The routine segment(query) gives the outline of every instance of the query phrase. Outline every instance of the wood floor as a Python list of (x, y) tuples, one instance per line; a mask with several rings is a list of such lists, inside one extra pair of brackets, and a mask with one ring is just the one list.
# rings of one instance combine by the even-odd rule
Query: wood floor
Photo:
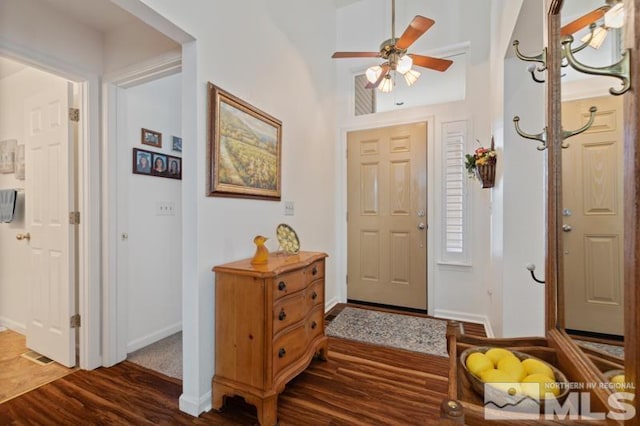
[[(448, 362), (447, 358), (371, 345), (342, 339), (329, 338), (329, 361), (313, 361), (307, 370), (290, 382), (279, 398), (279, 425), (426, 425), (438, 423), (439, 406), (446, 394)], [(238, 398), (228, 399), (223, 413), (209, 412), (195, 418), (178, 411), (178, 399), (182, 391), (180, 381), (125, 361), (113, 368), (102, 368), (92, 371), (79, 371), (0, 405), (0, 425), (117, 424), (145, 424), (246, 425), (257, 424), (255, 408)], [(485, 334), (481, 327), (471, 327), (467, 333)]]
[(48, 365), (40, 365), (21, 356), (24, 353), (28, 351), (26, 344), (26, 337), (11, 330), (7, 330), (0, 332), (0, 403), (8, 399), (16, 396), (62, 377), (73, 372), (73, 369), (69, 369), (57, 363), (52, 363)]

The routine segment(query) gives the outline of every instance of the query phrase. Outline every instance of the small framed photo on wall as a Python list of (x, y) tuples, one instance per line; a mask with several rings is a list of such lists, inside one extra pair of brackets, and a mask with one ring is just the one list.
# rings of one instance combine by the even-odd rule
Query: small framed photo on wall
[(181, 137), (173, 136), (172, 139), (172, 150), (178, 152), (182, 152), (182, 139)]
[(151, 175), (152, 154), (151, 152), (133, 148), (133, 173), (136, 174)]
[(162, 133), (154, 131), (148, 129), (142, 128), (141, 131), (141, 143), (147, 145), (152, 146), (158, 148), (162, 148)]
[(152, 164), (151, 174), (158, 176), (167, 176), (167, 155), (157, 153), (153, 153)]
[(181, 173), (182, 169), (181, 165), (182, 163), (181, 158), (172, 156), (168, 156), (168, 164), (167, 177), (177, 179), (181, 179)]

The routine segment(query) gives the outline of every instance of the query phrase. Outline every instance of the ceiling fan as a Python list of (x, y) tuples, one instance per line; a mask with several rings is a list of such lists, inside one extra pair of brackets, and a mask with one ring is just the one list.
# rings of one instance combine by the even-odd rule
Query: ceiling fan
[(365, 87), (370, 88), (379, 88), (383, 91), (390, 91), (394, 85), (391, 79), (391, 70), (404, 75), (408, 85), (412, 85), (416, 81), (420, 73), (411, 69), (412, 65), (418, 66), (442, 72), (446, 71), (454, 61), (416, 54), (407, 53), (407, 49), (434, 24), (434, 20), (419, 15), (415, 16), (399, 39), (395, 37), (395, 0), (392, 0), (392, 31), (391, 38), (381, 43), (379, 52), (335, 52), (331, 57), (336, 59), (343, 58), (355, 58), (380, 57), (386, 61), (380, 65), (368, 68), (366, 75), (369, 82)]

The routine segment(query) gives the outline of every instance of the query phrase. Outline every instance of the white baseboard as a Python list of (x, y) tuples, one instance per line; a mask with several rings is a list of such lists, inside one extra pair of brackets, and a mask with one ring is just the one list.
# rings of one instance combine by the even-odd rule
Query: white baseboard
[(212, 408), (212, 395), (211, 390), (198, 399), (190, 397), (184, 394), (181, 395), (179, 399), (179, 409), (184, 412), (197, 418), (201, 413), (210, 411)]
[(136, 339), (131, 342), (127, 343), (127, 353), (131, 353), (137, 350), (145, 347), (162, 339), (178, 332), (182, 330), (182, 322), (177, 323), (163, 329), (154, 332), (140, 338)]
[(482, 324), (484, 326), (487, 337), (491, 338), (495, 337), (488, 317), (484, 315), (472, 314), (462, 312), (436, 309), (434, 312), (434, 317), (438, 318), (447, 319), (472, 323), (478, 324)]
[(19, 323), (8, 318), (4, 317), (0, 317), (0, 328), (5, 327), (20, 334), (25, 335), (26, 335), (26, 325), (21, 323)]
[(340, 303), (338, 298), (336, 297), (335, 297), (330, 300), (325, 302), (325, 313), (328, 312), (339, 303)]

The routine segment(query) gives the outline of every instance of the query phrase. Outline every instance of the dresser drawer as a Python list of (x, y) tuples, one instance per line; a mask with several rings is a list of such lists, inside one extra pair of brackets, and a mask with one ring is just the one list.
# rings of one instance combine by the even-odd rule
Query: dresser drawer
[(274, 336), (283, 329), (301, 320), (307, 315), (310, 306), (308, 302), (310, 299), (306, 291), (302, 291), (285, 298), (280, 299), (274, 303), (272, 315), (273, 321), (273, 334)]
[(325, 262), (323, 258), (309, 265), (305, 269), (305, 274), (308, 282), (310, 282), (320, 278), (324, 278), (325, 274)]
[(308, 331), (307, 322), (301, 322), (288, 332), (275, 339), (273, 343), (273, 375), (275, 377), (286, 367), (300, 358), (307, 347), (308, 341)]
[(286, 273), (274, 278), (272, 283), (273, 287), (273, 298), (276, 300), (301, 290), (307, 286), (308, 282), (304, 269), (300, 269), (292, 272)]
[(324, 305), (324, 280), (320, 279), (313, 282), (307, 289), (305, 293), (306, 306), (308, 310), (312, 309), (315, 306), (320, 304)]
[(310, 316), (306, 321), (305, 327), (307, 334), (308, 338), (308, 342), (310, 342), (316, 337), (324, 334), (324, 306), (317, 306), (313, 311)]

